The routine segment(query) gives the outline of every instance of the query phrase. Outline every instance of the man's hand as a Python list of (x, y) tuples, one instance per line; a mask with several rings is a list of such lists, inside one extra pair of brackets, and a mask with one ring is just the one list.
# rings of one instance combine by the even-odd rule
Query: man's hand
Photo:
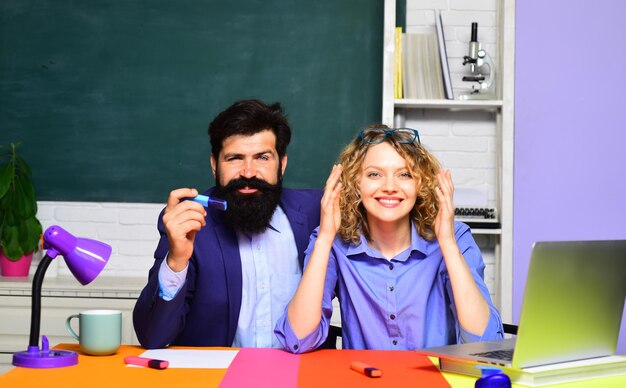
[(170, 247), (169, 254), (167, 258), (167, 264), (173, 271), (178, 272), (185, 268), (193, 252), (193, 246), (196, 232), (206, 225), (205, 218), (207, 214), (205, 208), (201, 205), (193, 201), (187, 201), (182, 199), (198, 196), (197, 189), (185, 188), (180, 188), (172, 191), (169, 195), (163, 219)]

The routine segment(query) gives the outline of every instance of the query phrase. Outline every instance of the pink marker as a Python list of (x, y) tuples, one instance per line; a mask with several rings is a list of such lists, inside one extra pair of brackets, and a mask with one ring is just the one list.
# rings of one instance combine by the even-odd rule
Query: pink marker
[(143, 357), (133, 356), (128, 356), (123, 359), (126, 364), (146, 367), (154, 369), (164, 369), (169, 366), (169, 362), (167, 361)]
[(382, 375), (382, 370), (379, 369), (367, 364), (366, 364), (362, 362), (354, 361), (350, 364), (351, 369), (352, 369), (369, 377), (375, 378), (383, 376)]

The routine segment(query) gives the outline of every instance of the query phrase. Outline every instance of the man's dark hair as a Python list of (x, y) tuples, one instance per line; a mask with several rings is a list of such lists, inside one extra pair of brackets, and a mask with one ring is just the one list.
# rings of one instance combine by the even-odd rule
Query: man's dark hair
[(235, 135), (251, 136), (264, 130), (270, 130), (276, 135), (276, 149), (280, 160), (286, 153), (287, 147), (290, 142), (291, 136), (291, 128), (286, 116), (284, 114), (280, 103), (276, 103), (268, 105), (256, 99), (238, 101), (216, 116), (214, 120), (210, 123), (208, 129), (212, 150), (212, 154), (217, 162), (223, 145), (224, 140), (229, 137)]

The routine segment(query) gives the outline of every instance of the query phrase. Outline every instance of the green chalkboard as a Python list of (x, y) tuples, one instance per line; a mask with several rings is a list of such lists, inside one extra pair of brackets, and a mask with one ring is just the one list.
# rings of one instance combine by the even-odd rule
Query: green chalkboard
[(381, 120), (383, 2), (379, 0), (247, 0), (225, 1), (195, 0), (13, 0), (0, 2), (0, 144), (20, 141), (22, 154), (32, 167), (39, 200), (164, 202), (170, 190), (177, 187), (207, 188), (213, 184), (209, 161), (208, 123), (216, 114), (238, 99), (253, 98), (282, 103), (294, 129), (285, 181), (287, 187), (321, 187), (340, 149), (357, 133), (358, 127)]

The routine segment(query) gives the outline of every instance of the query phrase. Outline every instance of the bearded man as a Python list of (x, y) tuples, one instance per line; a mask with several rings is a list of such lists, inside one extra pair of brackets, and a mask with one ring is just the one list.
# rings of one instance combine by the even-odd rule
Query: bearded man
[(286, 150), (291, 138), (291, 129), (279, 103), (268, 105), (258, 100), (244, 100), (235, 103), (217, 116), (208, 126), (211, 145), (211, 164), (216, 185), (202, 194), (227, 200), (227, 211), (204, 207), (199, 203), (187, 200), (199, 194), (195, 188), (173, 189), (157, 223), (161, 237), (154, 255), (156, 261), (150, 270), (148, 282), (137, 301), (133, 314), (134, 327), (140, 343), (147, 348), (160, 348), (172, 345), (195, 346), (282, 347), (273, 333), (275, 324), (293, 295), (301, 278), (304, 254), (311, 232), (319, 225), (321, 191), (282, 188), (282, 179), (287, 163)]

